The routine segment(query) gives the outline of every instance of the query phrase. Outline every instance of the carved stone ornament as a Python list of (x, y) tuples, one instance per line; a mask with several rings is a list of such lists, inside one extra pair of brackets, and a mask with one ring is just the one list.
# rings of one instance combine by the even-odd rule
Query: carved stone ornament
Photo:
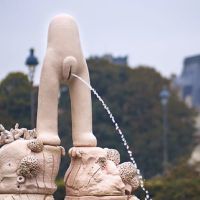
[(126, 199), (130, 198), (131, 193), (139, 187), (139, 179), (136, 174), (136, 170), (133, 165), (133, 164), (128, 162), (117, 165), (114, 161), (117, 159), (112, 159), (107, 156), (109, 151), (115, 152), (113, 155), (118, 157), (119, 155), (116, 150), (110, 149), (104, 149), (97, 147), (74, 147), (69, 150), (69, 154), (72, 160), (70, 166), (65, 175), (66, 194), (67, 192), (66, 200), (71, 199), (69, 200), (81, 199), (85, 200), (90, 198), (91, 199), (103, 199), (107, 200), (112, 199)]
[[(46, 199), (48, 195), (48, 199), (54, 199), (50, 196), (56, 191), (55, 179), (57, 175), (59, 169), (61, 153), (61, 148), (58, 146), (43, 145), (42, 151), (38, 152), (33, 151), (29, 148), (31, 140), (27, 140), (23, 138), (20, 138), (8, 144), (3, 145), (0, 149), (0, 200), (17, 199)], [(25, 196), (28, 195), (28, 197)]]

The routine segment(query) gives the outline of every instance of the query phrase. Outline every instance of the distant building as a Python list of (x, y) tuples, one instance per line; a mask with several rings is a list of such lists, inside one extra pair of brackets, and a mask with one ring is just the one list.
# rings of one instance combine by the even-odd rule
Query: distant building
[(184, 59), (182, 75), (176, 80), (176, 85), (178, 85), (180, 89), (180, 95), (182, 99), (183, 99), (190, 105), (200, 109), (200, 55), (198, 55), (194, 56), (188, 57)]
[(128, 56), (121, 56), (115, 57), (111, 54), (106, 54), (102, 56), (93, 56), (90, 58), (99, 60), (101, 59), (105, 60), (111, 63), (112, 64), (118, 65), (121, 66), (127, 66), (128, 64)]

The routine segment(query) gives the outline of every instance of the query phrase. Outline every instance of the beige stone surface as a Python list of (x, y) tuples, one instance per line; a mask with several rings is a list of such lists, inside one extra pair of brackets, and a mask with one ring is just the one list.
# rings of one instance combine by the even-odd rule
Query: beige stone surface
[(128, 197), (126, 196), (87, 196), (79, 197), (71, 196), (67, 196), (66, 195), (65, 200), (128, 200)]
[(39, 137), (45, 144), (54, 145), (60, 145), (60, 140), (58, 134), (58, 126), (57, 122), (58, 110), (58, 103), (59, 87), (61, 82), (67, 83), (69, 87), (71, 102), (72, 124), (72, 128), (73, 146), (96, 146), (96, 139), (92, 132), (92, 117), (91, 94), (90, 90), (78, 80), (70, 76), (71, 73), (77, 74), (89, 83), (90, 82), (89, 77), (88, 68), (84, 57), (81, 48), (78, 29), (77, 25), (74, 19), (68, 15), (62, 14), (53, 18), (50, 24), (48, 32), (48, 41), (47, 48), (42, 70), (39, 89), (37, 121), (37, 130)]
[(66, 195), (65, 200), (140, 200), (135, 196), (87, 196), (79, 197), (71, 196), (67, 196)]
[[(45, 145), (44, 146), (42, 151), (37, 153), (33, 152), (28, 146), (30, 140), (19, 139), (15, 141), (0, 148), (0, 194), (45, 194), (49, 195), (54, 193), (57, 187), (55, 184), (55, 179), (57, 175), (59, 169), (61, 153), (61, 148), (53, 146)], [(36, 173), (31, 174), (35, 168), (37, 163), (38, 170), (35, 171)], [(25, 163), (23, 160), (28, 157), (35, 159), (27, 159)], [(19, 170), (22, 169), (22, 171)]]
[(127, 200), (139, 200), (136, 196), (132, 196)]
[(48, 195), (32, 194), (0, 194), (0, 200), (54, 200), (53, 196), (52, 195)]
[(67, 196), (66, 199), (81, 199), (86, 200), (90, 198), (93, 199), (122, 199), (136, 199), (136, 197), (131, 195), (139, 186), (139, 181), (138, 177), (136, 173), (136, 169), (131, 162), (119, 163), (120, 159), (119, 151), (113, 149), (94, 147), (74, 147), (69, 150), (69, 154), (71, 158), (71, 163), (66, 173), (64, 178)]
[(89, 195), (98, 196), (121, 196), (125, 195), (125, 184), (123, 183), (118, 171), (117, 167), (114, 162), (106, 159), (107, 155), (107, 151), (104, 149), (96, 147), (73, 147), (69, 152), (72, 160), (69, 168), (67, 171), (65, 176), (66, 192), (68, 196), (85, 196)]

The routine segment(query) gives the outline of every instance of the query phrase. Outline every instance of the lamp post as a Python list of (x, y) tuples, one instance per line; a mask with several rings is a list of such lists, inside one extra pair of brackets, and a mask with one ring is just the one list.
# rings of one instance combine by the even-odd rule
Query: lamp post
[(163, 166), (164, 172), (167, 172), (169, 162), (168, 159), (168, 138), (167, 140), (168, 132), (168, 101), (170, 96), (170, 92), (168, 90), (166, 86), (164, 86), (160, 93), (161, 104), (163, 109)]
[(34, 90), (33, 86), (34, 82), (34, 77), (37, 64), (38, 66), (38, 61), (37, 56), (36, 58), (34, 54), (34, 50), (32, 47), (30, 50), (30, 53), (25, 62), (26, 66), (27, 65), (29, 73), (28, 73), (30, 84), (31, 82), (31, 90), (30, 94), (31, 104), (31, 128), (34, 128), (35, 119), (34, 118)]

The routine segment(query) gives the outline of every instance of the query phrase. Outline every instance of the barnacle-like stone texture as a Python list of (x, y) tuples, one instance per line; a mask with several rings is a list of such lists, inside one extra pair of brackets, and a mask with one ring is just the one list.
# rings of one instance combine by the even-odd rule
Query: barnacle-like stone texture
[(27, 200), (28, 194), (34, 194), (35, 196), (28, 199), (36, 200), (38, 195), (42, 199), (46, 199), (45, 196), (50, 196), (55, 192), (56, 188), (55, 180), (59, 169), (61, 154), (61, 147), (57, 146), (44, 145), (43, 151), (37, 153), (28, 148), (28, 144), (31, 140), (26, 140), (22, 138), (15, 141), (6, 145), (3, 145), (0, 149), (0, 200), (8, 199), (14, 200), (12, 199), (22, 200), (23, 198), (19, 195), (26, 194), (23, 199)]
[(107, 148), (105, 149), (107, 153), (107, 159), (113, 161), (117, 166), (120, 162), (120, 156), (119, 152), (115, 149), (109, 149)]
[(126, 193), (130, 195), (134, 191), (140, 186), (140, 180), (137, 174), (137, 170), (133, 164), (134, 163), (128, 162), (124, 162), (126, 163), (123, 163), (119, 165), (118, 166), (119, 173), (123, 182), (125, 183), (125, 189)]
[(135, 176), (130, 182), (131, 188), (132, 186), (132, 191), (134, 191), (138, 189), (140, 185), (140, 181), (138, 176)]
[(38, 153), (42, 151), (44, 146), (42, 141), (38, 139), (33, 139), (29, 141), (27, 145), (30, 150), (34, 152)]
[(137, 170), (133, 164), (134, 163), (129, 162), (125, 162), (117, 166), (118, 169), (121, 177), (124, 183), (130, 183), (132, 179), (133, 179), (136, 174)]
[(24, 157), (21, 161), (20, 166), (18, 171), (18, 175), (20, 175), (27, 178), (31, 178), (36, 177), (40, 169), (39, 163), (38, 160), (35, 156), (31, 155)]

